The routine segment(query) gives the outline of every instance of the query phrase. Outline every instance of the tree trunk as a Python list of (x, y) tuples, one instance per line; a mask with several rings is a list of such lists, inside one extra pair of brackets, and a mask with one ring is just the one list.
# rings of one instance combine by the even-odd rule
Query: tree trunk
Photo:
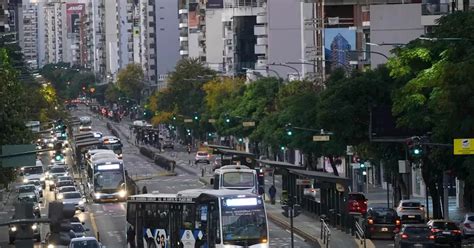
[(335, 160), (333, 156), (328, 156), (329, 161), (331, 166), (333, 170), (333, 174), (336, 176), (339, 176), (337, 169)]

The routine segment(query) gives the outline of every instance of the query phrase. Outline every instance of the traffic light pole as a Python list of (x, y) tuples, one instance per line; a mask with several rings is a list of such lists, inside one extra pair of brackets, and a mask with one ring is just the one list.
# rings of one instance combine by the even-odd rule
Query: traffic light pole
[(292, 199), (290, 206), (289, 204), (290, 220), (290, 228), (291, 244), (291, 248), (294, 248), (294, 229), (293, 222), (294, 210), (293, 201)]

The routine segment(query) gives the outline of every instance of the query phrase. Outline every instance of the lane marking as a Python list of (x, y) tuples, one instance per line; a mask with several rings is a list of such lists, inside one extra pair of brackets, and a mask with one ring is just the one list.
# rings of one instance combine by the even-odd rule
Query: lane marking
[(94, 235), (98, 241), (99, 239), (98, 230), (94, 215), (93, 213), (89, 212), (90, 219), (91, 221), (91, 225), (94, 232)]

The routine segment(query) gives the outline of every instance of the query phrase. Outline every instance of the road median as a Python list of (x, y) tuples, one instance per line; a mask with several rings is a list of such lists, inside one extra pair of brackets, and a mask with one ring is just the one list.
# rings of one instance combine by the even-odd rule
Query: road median
[[(324, 247), (322, 241), (313, 234), (308, 233), (298, 228), (294, 227), (293, 230), (296, 235), (298, 235), (303, 238), (305, 242), (309, 242), (310, 243), (316, 247)], [(267, 216), (270, 221), (279, 226), (282, 228), (290, 230), (290, 224), (285, 220), (281, 217), (277, 216), (279, 214), (273, 213), (267, 213)]]

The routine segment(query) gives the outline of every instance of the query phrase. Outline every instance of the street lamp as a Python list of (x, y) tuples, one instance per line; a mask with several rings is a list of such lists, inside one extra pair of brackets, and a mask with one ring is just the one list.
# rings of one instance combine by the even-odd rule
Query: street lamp
[(397, 47), (404, 46), (407, 44), (403, 43), (377, 43), (367, 42), (364, 44), (371, 46), (395, 46)]
[(297, 73), (299, 81), (301, 78), (300, 79), (300, 74), (299, 70), (294, 67), (287, 65), (289, 63), (284, 64), (280, 63), (276, 64), (278, 63), (272, 63), (267, 66), (281, 66), (286, 67), (292, 69)]

